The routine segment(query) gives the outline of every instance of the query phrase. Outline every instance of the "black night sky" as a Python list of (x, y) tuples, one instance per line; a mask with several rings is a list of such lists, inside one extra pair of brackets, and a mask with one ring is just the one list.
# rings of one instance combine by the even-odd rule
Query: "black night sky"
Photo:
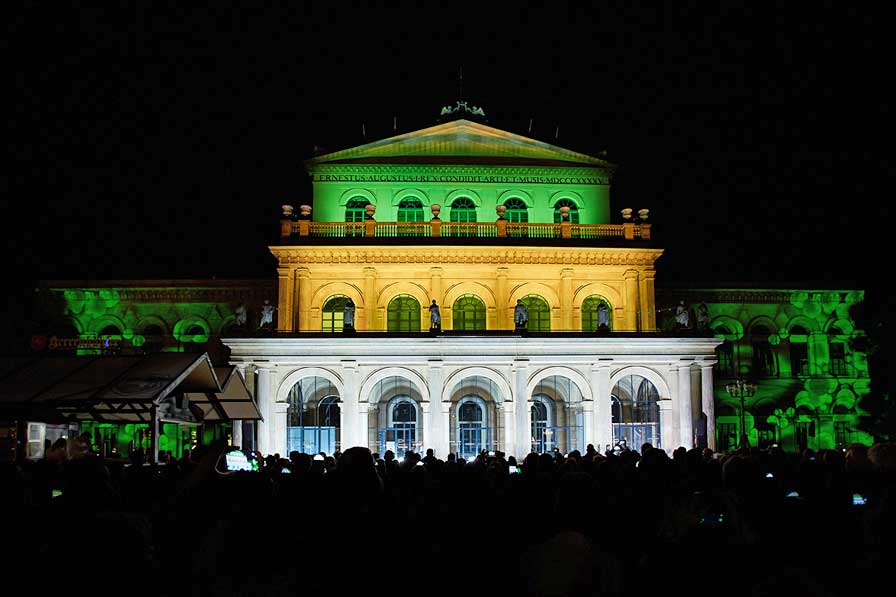
[(38, 279), (91, 278), (272, 277), (276, 270), (265, 246), (277, 240), (279, 205), (307, 200), (311, 191), (302, 163), (317, 145), (332, 151), (362, 143), (361, 124), (365, 122), (368, 141), (391, 136), (394, 116), (400, 133), (433, 125), (440, 107), (457, 99), (457, 72), (463, 66), (465, 98), (485, 108), (489, 125), (524, 134), (533, 117), (533, 137), (590, 154), (603, 150), (620, 166), (612, 191), (613, 210), (647, 207), (665, 254), (658, 264), (658, 286), (695, 282), (876, 289), (872, 274), (891, 253), (882, 249), (892, 220), (878, 172), (884, 164), (877, 140), (890, 115), (884, 90), (883, 16), (846, 3), (814, 5), (806, 9), (751, 3), (681, 3), (633, 7), (631, 2), (550, 4), (493, 9), (482, 3), (429, 4), (428, 11), (403, 3), (88, 3), (16, 2), (3, 8), (7, 145), (12, 155), (5, 177), (3, 247), (15, 286), (7, 300), (25, 297)]

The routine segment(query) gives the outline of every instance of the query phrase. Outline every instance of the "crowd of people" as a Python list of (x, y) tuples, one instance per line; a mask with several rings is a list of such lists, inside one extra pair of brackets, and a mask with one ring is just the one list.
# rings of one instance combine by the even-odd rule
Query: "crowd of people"
[(358, 446), (330, 456), (298, 453), (258, 457), (258, 471), (227, 471), (226, 446), (214, 444), (150, 466), (138, 450), (125, 462), (107, 460), (86, 450), (70, 455), (60, 443), (39, 461), (3, 465), (1, 483), (8, 568), (48, 590), (92, 587), (96, 590), (159, 595), (315, 595), (412, 593), (421, 595), (478, 594), (623, 596), (668, 594), (785, 595), (861, 595), (888, 580), (896, 493), (896, 444), (794, 454), (775, 448), (730, 454), (678, 447), (671, 455), (646, 443), (640, 450), (600, 453), (590, 446), (582, 453), (529, 454), (520, 462), (499, 452), (483, 453), (468, 461), (454, 455), (374, 453)]

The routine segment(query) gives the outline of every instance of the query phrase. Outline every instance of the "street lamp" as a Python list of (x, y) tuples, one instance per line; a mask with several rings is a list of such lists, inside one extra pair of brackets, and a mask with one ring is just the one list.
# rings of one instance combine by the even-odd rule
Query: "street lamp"
[(737, 377), (733, 382), (726, 385), (726, 389), (730, 396), (739, 399), (740, 403), (740, 437), (738, 447), (740, 451), (746, 451), (749, 446), (749, 444), (745, 428), (745, 398), (751, 397), (755, 394), (756, 386)]

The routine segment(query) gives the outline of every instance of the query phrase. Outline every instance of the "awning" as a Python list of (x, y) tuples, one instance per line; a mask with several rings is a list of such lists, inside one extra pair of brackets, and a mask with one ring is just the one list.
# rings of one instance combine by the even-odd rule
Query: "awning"
[(151, 422), (151, 409), (157, 406), (160, 419), (164, 421), (194, 423), (235, 419), (261, 419), (260, 412), (235, 367), (213, 367), (206, 353), (156, 353), (136, 356), (57, 356), (33, 358), (0, 358), (0, 417), (41, 421), (58, 420), (93, 420), (111, 422)]

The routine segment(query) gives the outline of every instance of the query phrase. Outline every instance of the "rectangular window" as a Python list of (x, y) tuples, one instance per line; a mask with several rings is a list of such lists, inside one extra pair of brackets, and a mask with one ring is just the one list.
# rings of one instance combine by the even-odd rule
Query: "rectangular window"
[(808, 352), (806, 343), (797, 342), (797, 343), (790, 343), (790, 353), (791, 369), (792, 375), (797, 376), (808, 375), (809, 373)]
[(718, 372), (720, 377), (734, 377), (733, 358), (733, 349), (730, 341), (726, 341), (718, 347)]
[(717, 446), (719, 451), (733, 451), (737, 445), (737, 424), (733, 423), (718, 423), (718, 437)]
[(844, 422), (834, 422), (834, 431), (836, 447), (841, 448), (848, 447), (850, 440), (850, 431), (848, 422), (842, 421)]
[(768, 341), (763, 340), (759, 341), (754, 341), (752, 345), (753, 353), (753, 370), (755, 375), (762, 377), (775, 376), (777, 372), (775, 364), (775, 356)]
[(845, 347), (843, 343), (832, 343), (829, 345), (830, 363), (830, 374), (838, 376), (843, 376), (847, 375), (847, 371), (845, 357)]

